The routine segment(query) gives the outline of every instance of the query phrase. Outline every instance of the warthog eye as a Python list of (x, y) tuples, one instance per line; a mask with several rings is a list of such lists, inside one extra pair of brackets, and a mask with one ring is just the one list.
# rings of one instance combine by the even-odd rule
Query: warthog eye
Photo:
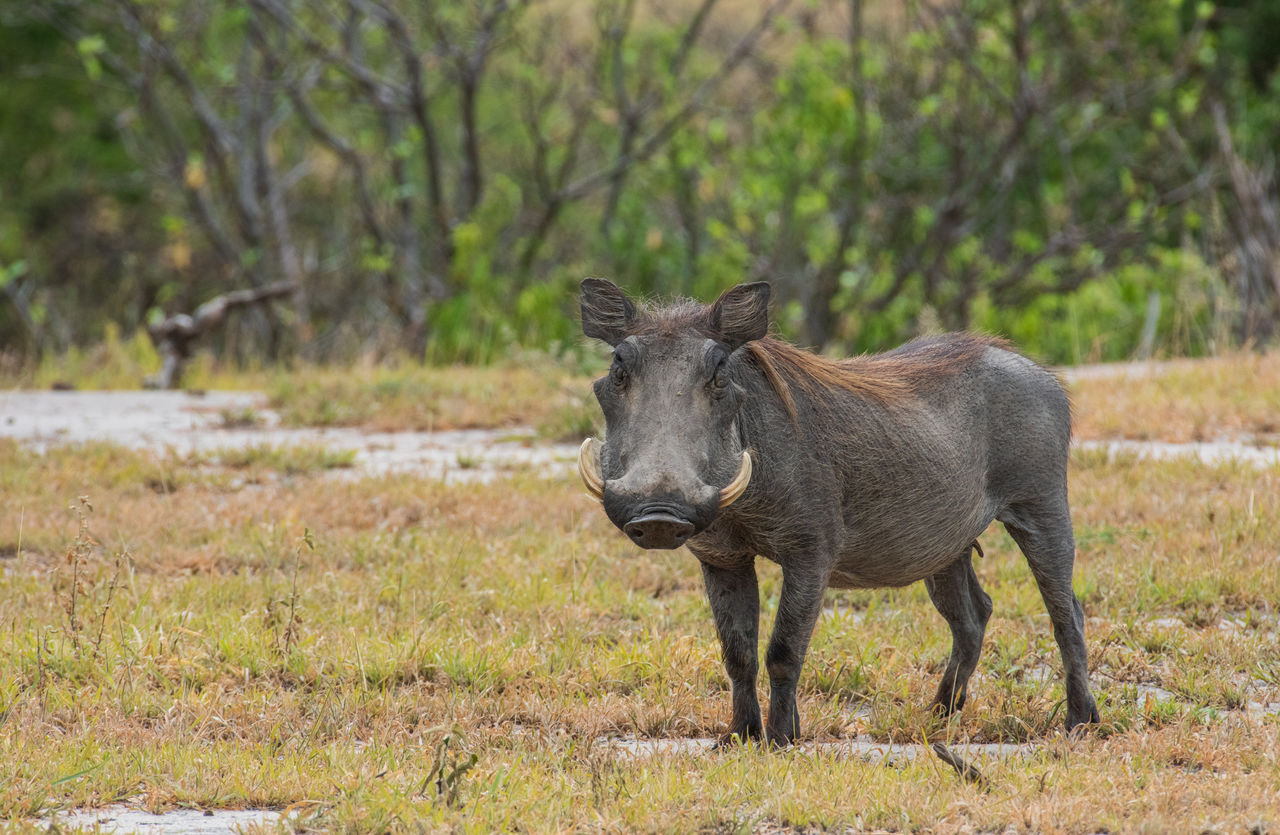
[(723, 393), (728, 383), (727, 364), (725, 357), (721, 357), (716, 366), (708, 385), (713, 395), (718, 396)]
[(618, 389), (625, 387), (628, 381), (629, 375), (625, 367), (616, 358), (610, 370), (610, 382)]

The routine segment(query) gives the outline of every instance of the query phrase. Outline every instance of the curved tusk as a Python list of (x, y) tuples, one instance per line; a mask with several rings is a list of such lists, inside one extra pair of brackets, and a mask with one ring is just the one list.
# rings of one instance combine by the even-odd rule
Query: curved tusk
[(603, 501), (603, 479), (600, 473), (598, 452), (596, 448), (597, 441), (593, 438), (587, 438), (580, 447), (578, 458), (578, 472), (588, 491), (592, 497), (598, 501)]
[(742, 456), (742, 462), (739, 472), (732, 482), (720, 491), (720, 508), (727, 507), (738, 499), (747, 488), (750, 482), (752, 474), (752, 460), (748, 452), (744, 450)]

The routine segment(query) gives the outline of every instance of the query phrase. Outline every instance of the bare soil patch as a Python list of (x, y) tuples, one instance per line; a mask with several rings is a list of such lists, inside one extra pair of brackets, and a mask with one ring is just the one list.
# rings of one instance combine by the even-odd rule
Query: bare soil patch
[(281, 817), (281, 813), (268, 810), (175, 810), (157, 814), (121, 805), (97, 809), (75, 810), (54, 816), (45, 822), (52, 826), (68, 829), (90, 829), (103, 833), (149, 835), (235, 835), (244, 831), (248, 827), (274, 827)]
[(107, 442), (131, 448), (186, 455), (265, 446), (294, 447), (316, 445), (335, 450), (353, 450), (353, 474), (409, 473), (453, 481), (487, 480), (503, 472), (523, 470), (563, 472), (576, 455), (576, 445), (541, 442), (529, 428), (455, 430), (434, 432), (408, 431), (369, 431), (353, 427), (286, 427), (261, 393), (220, 391), (203, 393), (139, 391), (62, 392), (0, 391), (0, 437), (10, 437), (41, 450), (55, 444)]

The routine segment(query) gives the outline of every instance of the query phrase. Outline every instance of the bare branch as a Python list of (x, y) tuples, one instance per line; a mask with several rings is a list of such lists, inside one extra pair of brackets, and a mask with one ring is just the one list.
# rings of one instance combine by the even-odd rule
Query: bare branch
[(772, 0), (750, 31), (740, 39), (715, 72), (698, 86), (680, 108), (639, 143), (631, 153), (619, 156), (609, 165), (579, 178), (562, 189), (562, 198), (572, 201), (591, 193), (614, 177), (617, 172), (625, 170), (636, 163), (646, 161), (667, 142), (695, 114), (700, 111), (710, 96), (754, 51), (756, 47), (769, 31), (776, 17), (790, 5), (791, 0)]
[(342, 53), (333, 49), (300, 25), (281, 0), (249, 0), (252, 4), (266, 12), (284, 29), (299, 39), (308, 52), (345, 73), (375, 100), (384, 101), (405, 96), (405, 90), (392, 81), (373, 72), (361, 58), (353, 47), (358, 34), (351, 18), (341, 32), (346, 48)]
[[(631, 158), (643, 111), (635, 106), (627, 88), (624, 56), (626, 39), (633, 19), (635, 6), (634, 0), (625, 0), (622, 10), (614, 19), (603, 22), (600, 34), (602, 42), (609, 43), (610, 59), (610, 71), (618, 129), (618, 147), (616, 159)], [(609, 179), (609, 189), (599, 228), (607, 236), (612, 226), (625, 181), (627, 167), (619, 167), (611, 172)]]
[(169, 389), (178, 388), (186, 362), (191, 358), (195, 341), (223, 324), (228, 314), (235, 310), (261, 304), (291, 294), (299, 288), (295, 282), (283, 281), (253, 289), (235, 291), (217, 296), (201, 304), (193, 314), (176, 314), (150, 326), (147, 331), (162, 355), (162, 369), (158, 376), (147, 381), (147, 387)]

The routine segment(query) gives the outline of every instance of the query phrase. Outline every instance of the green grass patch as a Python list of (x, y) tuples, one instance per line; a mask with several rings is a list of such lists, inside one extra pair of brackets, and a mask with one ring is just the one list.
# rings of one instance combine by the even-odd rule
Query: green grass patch
[(349, 449), (335, 449), (319, 443), (287, 445), (262, 443), (248, 446), (229, 446), (187, 456), (187, 464), (203, 464), (240, 469), (264, 469), (277, 471), (286, 475), (308, 475), (329, 470), (353, 467), (357, 451)]
[(519, 367), (471, 368), (406, 366), (398, 368), (376, 367), (359, 372), (313, 369), (308, 372), (274, 376), (268, 389), (271, 406), (279, 411), (286, 426), (361, 426), (373, 430), (437, 430), (534, 426), (542, 436), (553, 439), (580, 438), (594, 431), (599, 409), (590, 398), (587, 379), (570, 375), (558, 368), (538, 369)]

